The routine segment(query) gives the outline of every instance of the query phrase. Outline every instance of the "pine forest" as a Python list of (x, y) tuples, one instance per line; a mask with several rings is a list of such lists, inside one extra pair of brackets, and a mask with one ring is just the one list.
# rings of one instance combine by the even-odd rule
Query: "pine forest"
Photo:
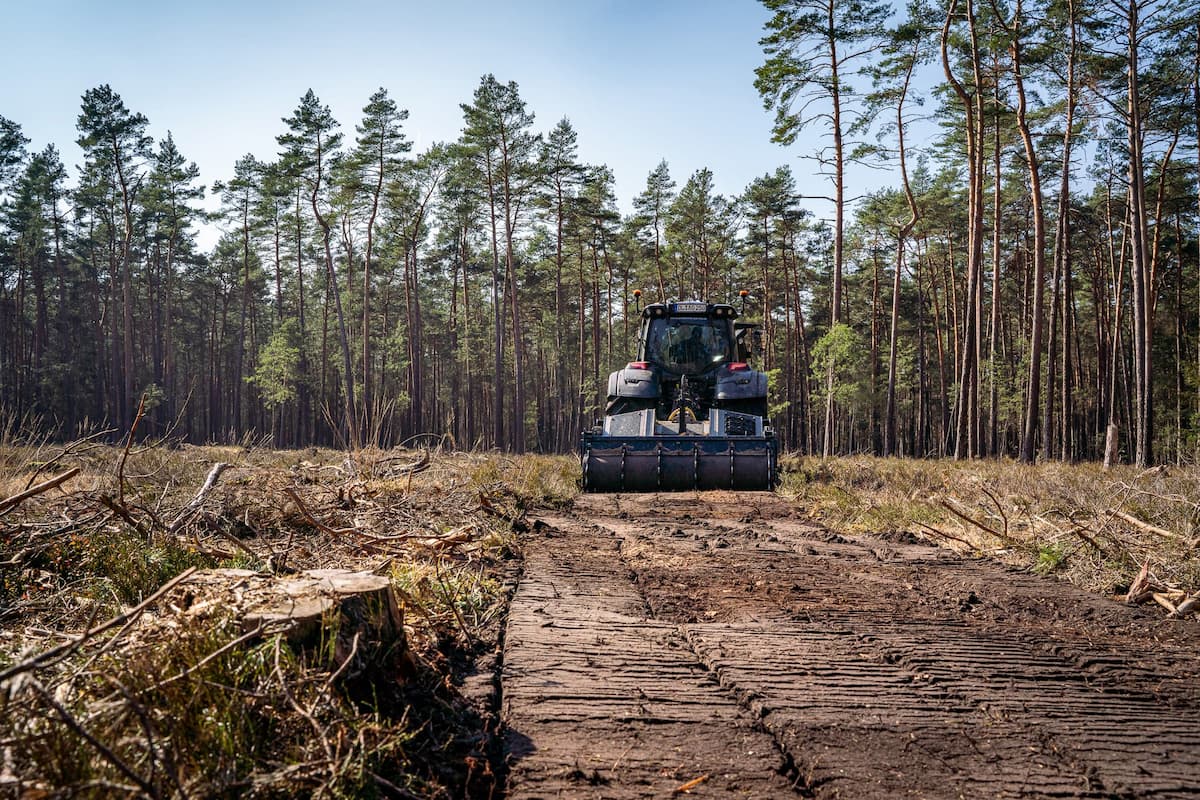
[[(418, 151), (411, 145), (404, 99), (382, 88), (365, 100), (360, 118), (337, 120), (313, 89), (300, 98), (269, 97), (281, 116), (274, 157), (243, 156), (222, 175), (202, 175), (168, 132), (172, 120), (148, 120), (107, 84), (84, 90), (73, 135), (85, 157), (75, 170), (54, 144), (30, 143), (18, 120), (0, 119), (0, 424), (64, 440), (107, 429), (117, 437), (139, 418), (138, 435), (187, 441), (357, 447), (438, 442), (453, 448), (567, 453), (604, 409), (608, 373), (633, 358), (641, 303), (696, 298), (730, 303), (762, 326), (771, 420), (786, 449), (804, 454), (1194, 463), (1200, 453), (1200, 10), (1173, 0), (942, 0), (901, 9), (875, 0), (763, 0), (770, 13), (757, 70), (744, 76), (774, 116), (773, 135), (783, 145), (815, 131), (821, 143), (727, 197), (717, 193), (710, 169), (673, 175), (670, 152), (643, 180), (624, 213), (609, 167), (580, 161), (577, 129), (552, 108), (530, 108), (515, 81), (487, 74), (461, 103), (461, 136)], [(865, 192), (856, 178), (866, 166), (886, 188)], [(197, 244), (205, 225), (221, 231), (214, 247)]]

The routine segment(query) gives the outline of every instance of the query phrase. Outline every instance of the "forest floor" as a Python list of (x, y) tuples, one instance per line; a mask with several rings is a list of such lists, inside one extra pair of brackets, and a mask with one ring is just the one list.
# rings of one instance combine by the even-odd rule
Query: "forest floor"
[[(69, 445), (0, 445), (0, 792), (19, 796), (255, 796), (514, 797), (808, 796), (813, 797), (1200, 796), (1197, 592), (1200, 588), (1200, 470), (903, 461), (862, 458), (791, 460), (779, 492), (577, 496), (574, 459), (409, 452), (272, 451), (260, 448), (116, 448), (80, 441)], [(290, 585), (316, 567), (385, 576), (403, 614), (402, 641), (377, 643), (351, 616), (326, 614), (315, 641), (247, 622), (262, 584)]]
[(808, 520), (801, 507), (774, 494), (586, 496), (566, 514), (545, 514), (526, 544), (525, 572), (509, 610), (502, 685), (510, 768), (508, 797), (786, 796), (862, 798), (927, 797), (1152, 797), (1200, 795), (1200, 693), (1195, 619), (1166, 619), (1159, 606), (1132, 606), (988, 558), (964, 557), (904, 533), (846, 536)]

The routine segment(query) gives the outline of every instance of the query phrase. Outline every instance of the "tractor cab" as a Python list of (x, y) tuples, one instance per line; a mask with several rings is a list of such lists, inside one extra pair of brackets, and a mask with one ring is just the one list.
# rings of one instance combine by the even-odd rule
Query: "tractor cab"
[(753, 349), (754, 338), (746, 338), (757, 326), (734, 322), (737, 315), (732, 305), (694, 301), (650, 304), (642, 312), (642, 325), (638, 348), (638, 360), (653, 366), (674, 377), (685, 375), (696, 376), (712, 372), (722, 365), (748, 361)]

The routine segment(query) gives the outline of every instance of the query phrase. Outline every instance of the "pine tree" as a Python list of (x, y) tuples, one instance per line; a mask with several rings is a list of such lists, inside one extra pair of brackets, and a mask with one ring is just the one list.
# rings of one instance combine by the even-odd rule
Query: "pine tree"
[(667, 161), (663, 159), (647, 176), (645, 189), (633, 201), (635, 212), (635, 232), (652, 255), (656, 273), (659, 302), (668, 300), (668, 295), (663, 266), (663, 243), (668, 213), (676, 195), (674, 191), (676, 184), (671, 178)]
[(253, 366), (248, 371), (245, 365), (247, 348), (253, 353), (257, 352), (257, 344), (248, 334), (248, 322), (250, 318), (251, 278), (252, 261), (257, 262), (255, 235), (255, 221), (253, 213), (260, 201), (263, 165), (251, 154), (246, 154), (235, 163), (233, 177), (226, 183), (217, 182), (213, 187), (221, 196), (223, 218), (237, 233), (241, 254), (241, 298), (240, 302), (237, 351), (232, 388), (233, 429), (240, 435), (245, 429), (246, 404), (242, 402), (241, 386), (249, 372), (253, 372)]
[(0, 198), (6, 193), (10, 184), (15, 177), (26, 156), (25, 146), (30, 141), (22, 133), (18, 124), (0, 115)]
[(566, 342), (566, 287), (564, 281), (566, 262), (567, 224), (586, 168), (578, 161), (577, 134), (568, 119), (562, 118), (543, 142), (539, 160), (539, 171), (544, 179), (542, 194), (539, 203), (547, 210), (554, 228), (554, 280), (555, 395), (548, 399), (550, 435), (554, 450), (567, 449), (577, 434), (575, 420), (568, 421), (568, 377), (570, 365)]
[(121, 337), (120, 360), (114, 359), (114, 371), (121, 376), (114, 411), (122, 423), (131, 423), (137, 401), (135, 397), (134, 308), (132, 265), (135, 213), (153, 141), (145, 132), (149, 122), (143, 115), (131, 112), (118, 94), (106, 84), (84, 93), (77, 127), (81, 134), (77, 142), (99, 175), (105, 176), (117, 189), (122, 223), (115, 266), (121, 287)]
[[(536, 157), (540, 139), (530, 130), (535, 116), (528, 111), (515, 82), (501, 84), (489, 73), (482, 78), (471, 103), (462, 105), (464, 116), (463, 143), (486, 187), (492, 231), (493, 261), (494, 362), (496, 389), (494, 411), (495, 439), (498, 444), (508, 443), (515, 452), (524, 452), (527, 440), (526, 419), (525, 353), (518, 286), (515, 241), (522, 213), (538, 178)], [(503, 382), (503, 311), (500, 305), (502, 290), (511, 312), (513, 355), (513, 387), (512, 432), (504, 431)], [(502, 215), (503, 238), (497, 233), (497, 213)], [(499, 252), (502, 241), (504, 252), (504, 271), (501, 275)]]
[(154, 408), (153, 420), (157, 431), (162, 431), (177, 414), (180, 390), (176, 373), (175, 309), (177, 288), (177, 262), (181, 253), (190, 253), (195, 246), (190, 228), (194, 221), (204, 218), (204, 212), (192, 205), (203, 199), (206, 189), (197, 183), (200, 171), (194, 162), (186, 162), (169, 131), (167, 137), (160, 142), (147, 183), (143, 205), (149, 224), (151, 302), (150, 311), (153, 324), (152, 356), (155, 385), (161, 388), (163, 401)]
[(363, 119), (356, 128), (358, 135), (350, 163), (354, 178), (353, 192), (362, 199), (366, 207), (366, 243), (363, 257), (361, 346), (363, 393), (362, 425), (364, 432), (370, 434), (378, 429), (375, 423), (373, 358), (371, 350), (372, 331), (371, 312), (372, 281), (376, 239), (378, 234), (380, 207), (386, 185), (396, 179), (402, 164), (402, 156), (411, 150), (412, 144), (407, 139), (402, 128), (408, 117), (408, 110), (398, 108), (385, 89), (381, 88), (371, 96), (363, 111)]
[(307, 187), (309, 204), (313, 217), (321, 232), (326, 278), (334, 301), (342, 360), (342, 371), (344, 394), (344, 420), (349, 442), (354, 448), (361, 444), (357, 427), (354, 378), (349, 337), (332, 249), (332, 231), (328, 210), (329, 174), (339, 152), (342, 135), (336, 132), (338, 125), (328, 106), (322, 105), (313, 91), (309, 88), (292, 116), (284, 119), (289, 131), (276, 138), (284, 148), (283, 157), (290, 171)]
[(728, 261), (729, 248), (732, 244), (733, 206), (725, 197), (716, 194), (713, 173), (706, 167), (694, 173), (683, 186), (670, 208), (667, 230), (676, 267), (673, 289), (681, 297), (705, 298), (716, 293)]
[[(842, 321), (842, 289), (847, 148), (844, 138), (857, 110), (849, 101), (854, 92), (852, 80), (866, 68), (866, 57), (875, 50), (883, 35), (883, 24), (890, 13), (890, 5), (876, 0), (762, 0), (774, 16), (767, 24), (768, 35), (760, 40), (768, 59), (757, 69), (755, 85), (768, 109), (776, 110), (773, 140), (785, 144), (793, 144), (801, 130), (814, 123), (828, 128), (832, 152), (823, 150), (815, 156), (834, 184), (833, 291), (830, 299), (832, 324)], [(829, 385), (823, 454), (830, 457), (833, 449), (834, 388)], [(832, 382), (835, 369), (831, 366), (827, 379)]]

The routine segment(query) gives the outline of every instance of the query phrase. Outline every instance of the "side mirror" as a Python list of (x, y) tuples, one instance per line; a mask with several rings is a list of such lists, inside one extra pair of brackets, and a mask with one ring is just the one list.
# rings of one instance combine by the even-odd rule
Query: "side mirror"
[(754, 347), (752, 334), (755, 329), (747, 325), (745, 326), (739, 323), (736, 327), (735, 339), (736, 351), (736, 360), (742, 362), (747, 362), (754, 356)]

